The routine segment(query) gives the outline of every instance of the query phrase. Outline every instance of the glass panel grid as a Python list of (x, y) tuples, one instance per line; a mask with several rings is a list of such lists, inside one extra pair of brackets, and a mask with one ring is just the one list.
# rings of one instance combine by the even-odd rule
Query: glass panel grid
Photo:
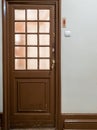
[(25, 45), (25, 34), (15, 34), (15, 45)]
[(15, 70), (25, 70), (26, 68), (26, 63), (25, 59), (15, 59)]
[(37, 10), (33, 9), (27, 9), (27, 20), (37, 20)]
[(17, 46), (19, 47), (15, 47), (15, 57), (25, 57), (25, 47), (21, 47)]
[(25, 22), (15, 22), (15, 33), (25, 33)]
[(39, 37), (39, 45), (50, 45), (50, 35), (40, 34)]
[(48, 59), (39, 59), (39, 69), (42, 70), (49, 70), (50, 68), (50, 60)]
[(15, 20), (25, 20), (25, 10), (21, 10), (17, 9), (15, 11)]
[(29, 70), (33, 69), (31, 70), (34, 70), (38, 69), (38, 66), (37, 59), (28, 59), (27, 62), (27, 69)]
[(39, 22), (39, 33), (49, 33), (50, 31), (50, 22)]
[(41, 10), (43, 9), (39, 10), (39, 20), (50, 20), (50, 10), (45, 10), (47, 9), (43, 10)]
[(37, 45), (37, 35), (33, 34), (28, 34), (27, 37), (27, 45)]
[(27, 57), (33, 57), (31, 58), (36, 57), (37, 57), (37, 47), (27, 47)]
[(27, 22), (27, 33), (37, 33), (37, 22)]
[(39, 47), (39, 57), (50, 57), (50, 48), (48, 47)]
[[(46, 20), (50, 20), (50, 10), (42, 9), (26, 9), (28, 10), (15, 10), (15, 20), (19, 20), (13, 23), (15, 23), (15, 59), (15, 70), (49, 70), (50, 68), (50, 22)], [(18, 16), (19, 11), (23, 15), (22, 17)], [(26, 22), (22, 21), (20, 20), (27, 20)], [(22, 33), (24, 34), (21, 34)]]

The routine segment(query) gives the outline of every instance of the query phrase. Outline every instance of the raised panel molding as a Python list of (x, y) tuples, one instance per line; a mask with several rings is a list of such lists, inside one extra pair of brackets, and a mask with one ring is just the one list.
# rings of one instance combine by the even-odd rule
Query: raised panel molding
[(76, 130), (87, 129), (87, 130), (89, 129), (94, 130), (92, 129), (97, 129), (97, 114), (90, 114), (86, 113), (88, 114), (84, 114), (78, 113), (80, 114), (71, 113), (73, 114), (63, 114), (61, 115), (60, 130)]
[(31, 113), (35, 112), (34, 113), (46, 112), (46, 113), (48, 112), (49, 114), (49, 88), (50, 90), (49, 85), (49, 80), (47, 79), (17, 79), (16, 84), (16, 88), (15, 90), (17, 91), (17, 95), (15, 95), (15, 99), (17, 100), (17, 104), (14, 105), (17, 105), (17, 110), (15, 111), (20, 112), (33, 112)]

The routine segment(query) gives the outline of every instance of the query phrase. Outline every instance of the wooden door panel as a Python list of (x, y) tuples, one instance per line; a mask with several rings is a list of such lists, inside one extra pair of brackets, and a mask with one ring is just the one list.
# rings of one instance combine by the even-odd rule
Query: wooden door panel
[[(54, 5), (25, 5), (22, 7), (19, 5), (10, 5), (9, 16), (9, 23), (11, 28), (9, 28), (10, 37), (9, 40), (9, 67), (10, 65), (9, 71), (10, 75), (9, 79), (10, 103), (10, 126), (11, 128), (28, 127), (28, 128), (33, 127), (54, 127), (55, 125), (55, 115), (56, 111), (55, 106), (55, 93), (56, 89), (55, 82), (55, 69), (54, 65), (55, 61), (55, 42), (54, 40), (55, 36), (54, 29), (55, 31), (54, 18)], [(22, 14), (22, 17), (20, 17), (20, 14)], [(47, 14), (45, 18), (45, 13)], [(44, 14), (43, 16), (41, 15)]]
[[(54, 80), (54, 76), (52, 72), (47, 73), (42, 71), (42, 72), (32, 73), (30, 72), (26, 73), (16, 72), (15, 73), (12, 80), (12, 76), (11, 79), (11, 80), (15, 82), (11, 82), (11, 93), (10, 98), (11, 96), (10, 113), (10, 124), (11, 128), (26, 127), (54, 127), (55, 125), (55, 91), (54, 82), (52, 82), (52, 79)], [(53, 78), (51, 78), (51, 74), (52, 76)], [(35, 73), (35, 75), (33, 74)]]
[(59, 30), (60, 24), (60, 0), (29, 0), (2, 0), (3, 28), (3, 70), (4, 78), (3, 82), (4, 90), (4, 130), (9, 130), (13, 128), (19, 128), (48, 127), (56, 127), (58, 130), (58, 126), (60, 111), (60, 54), (60, 28)]
[(49, 113), (50, 108), (49, 107), (49, 103), (50, 99), (49, 94), (50, 96), (50, 89), (49, 82), (51, 82), (47, 79), (16, 79), (15, 84), (14, 95), (14, 99), (17, 100), (13, 103), (15, 103), (15, 108), (18, 108), (16, 109), (15, 109), (15, 113), (24, 112), (40, 113), (41, 112)]
[(52, 95), (53, 93), (53, 88), (50, 87), (51, 85), (50, 81), (51, 82), (49, 78), (48, 79), (44, 78), (40, 79), (33, 79), (30, 77), (27, 79), (20, 78), (15, 80), (14, 83), (15, 84), (12, 91), (13, 93), (11, 94), (13, 98), (11, 100), (11, 120), (10, 125), (11, 123), (11, 128), (16, 128), (21, 127), (19, 128), (28, 127), (54, 127), (55, 123), (55, 116), (54, 105), (55, 107), (54, 96), (56, 95)]
[(36, 113), (43, 112), (47, 112), (49, 104), (48, 105), (49, 101), (48, 103), (49, 99), (49, 81), (47, 81), (44, 79), (40, 80), (42, 79), (30, 79), (29, 81), (29, 79), (25, 81), (25, 79), (23, 80), (17, 81), (18, 83), (16, 84), (18, 84), (16, 88), (17, 92), (17, 112), (32, 112)]

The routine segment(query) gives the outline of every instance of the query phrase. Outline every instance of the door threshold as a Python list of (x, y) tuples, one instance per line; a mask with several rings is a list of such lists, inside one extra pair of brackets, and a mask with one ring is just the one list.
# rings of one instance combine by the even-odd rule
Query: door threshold
[(55, 128), (21, 128), (19, 129), (9, 129), (12, 130), (55, 130)]

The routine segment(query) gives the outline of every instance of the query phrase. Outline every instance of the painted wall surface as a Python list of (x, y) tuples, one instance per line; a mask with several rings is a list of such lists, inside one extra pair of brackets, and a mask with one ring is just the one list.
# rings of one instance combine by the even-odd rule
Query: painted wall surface
[(3, 103), (2, 99), (3, 101), (2, 96), (2, 18), (1, 17), (2, 17), (1, 13), (2, 14), (1, 10), (2, 10), (1, 2), (3, 1), (0, 0), (0, 111), (1, 113), (3, 110)]
[[(64, 18), (65, 17), (67, 21), (67, 25), (65, 29), (63, 28), (62, 27), (62, 32), (61, 36), (62, 36), (61, 40), (62, 50), (61, 48), (62, 55), (61, 53), (62, 67), (62, 75), (61, 79), (62, 85), (62, 113), (93, 113), (97, 112), (97, 0), (62, 0), (62, 18)], [(2, 31), (1, 6), (1, 0), (0, 1), (0, 112), (4, 111), (3, 110), (2, 95)], [(64, 31), (66, 30), (70, 30), (71, 32), (71, 37), (64, 37)]]
[[(66, 17), (67, 23), (67, 24), (66, 28), (61, 28), (62, 33), (61, 36), (62, 43), (61, 41), (62, 46), (61, 51), (62, 55), (61, 62), (62, 68), (61, 74), (62, 72), (62, 80), (61, 78), (62, 86), (61, 92), (62, 94), (62, 99), (61, 101), (62, 105), (61, 112), (64, 113), (97, 113), (97, 0), (62, 0), (62, 18)], [(67, 30), (71, 31), (71, 37), (64, 37), (64, 31)]]

